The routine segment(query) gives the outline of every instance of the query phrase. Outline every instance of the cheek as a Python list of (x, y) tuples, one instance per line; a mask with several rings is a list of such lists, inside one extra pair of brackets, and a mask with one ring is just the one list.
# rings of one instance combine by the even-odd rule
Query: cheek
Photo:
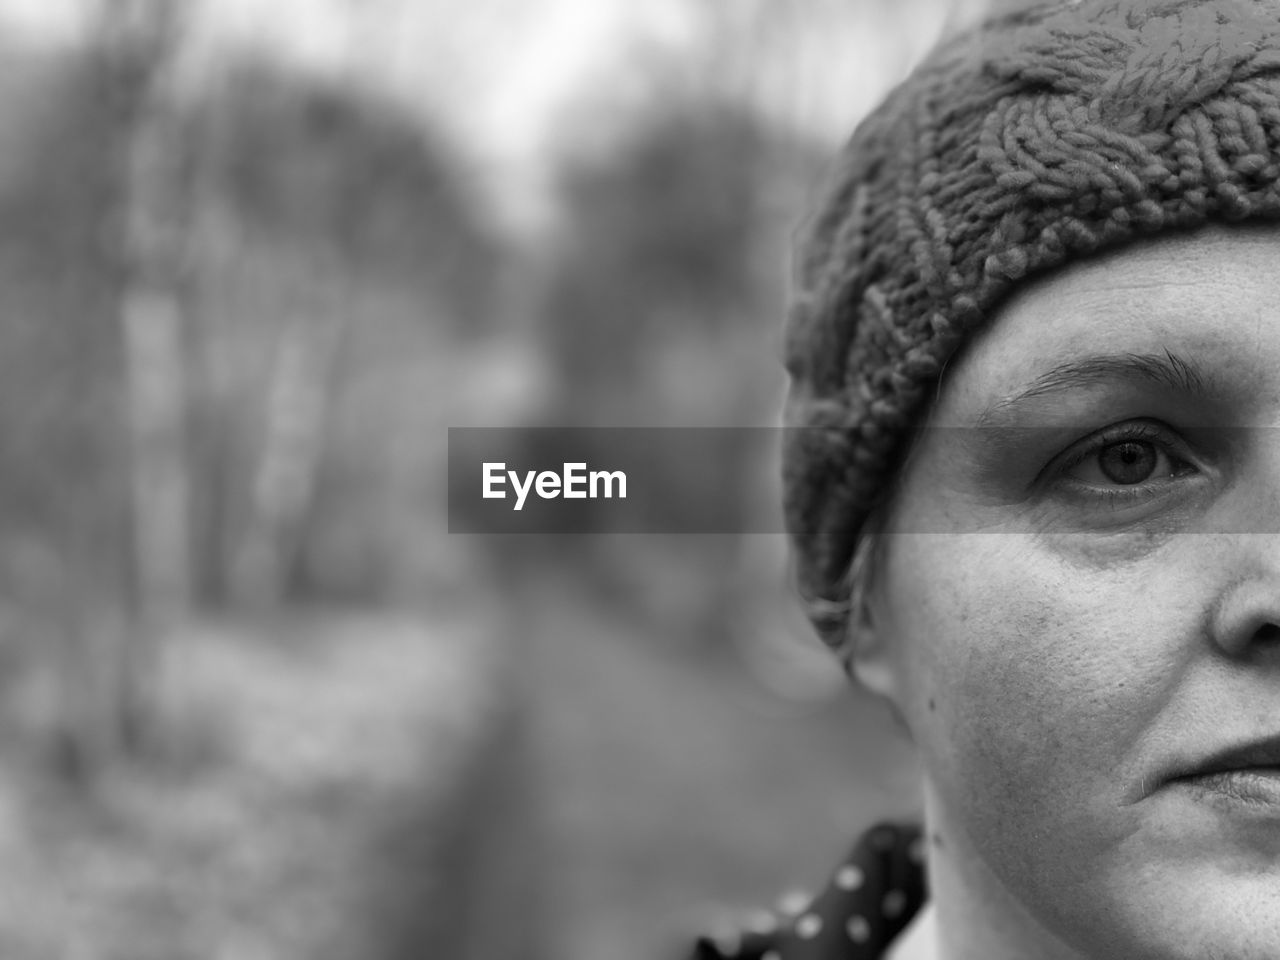
[(1125, 837), (1127, 826), (1114, 813), (1136, 773), (1143, 734), (1168, 698), (1178, 676), (1187, 608), (1174, 586), (1147, 583), (1139, 566), (1066, 562), (1031, 535), (904, 537), (888, 564), (885, 589), (902, 709), (920, 748), (935, 792), (965, 827), (978, 850), (1003, 849), (1020, 860), (1005, 868), (1043, 877), (1046, 860), (1061, 857), (1079, 862), (1080, 844), (1092, 840), (1100, 851)]

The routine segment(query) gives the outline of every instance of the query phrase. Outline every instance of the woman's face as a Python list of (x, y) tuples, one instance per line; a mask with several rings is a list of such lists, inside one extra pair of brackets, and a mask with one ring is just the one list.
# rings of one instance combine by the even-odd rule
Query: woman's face
[(895, 700), (923, 754), (936, 853), (963, 882), (1011, 905), (1013, 927), (1048, 931), (1083, 956), (1137, 958), (1274, 957), (1280, 949), (1280, 428), (1280, 227), (1234, 228), (1153, 241), (1080, 264), (1024, 289), (952, 367), (888, 518), (889, 534), (870, 600), (870, 634), (859, 667)]

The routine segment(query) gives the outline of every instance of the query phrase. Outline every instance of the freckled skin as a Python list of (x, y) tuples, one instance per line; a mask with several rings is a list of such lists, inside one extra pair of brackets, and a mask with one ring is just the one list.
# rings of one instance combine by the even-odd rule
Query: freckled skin
[[(1214, 806), (1172, 789), (1153, 789), (1172, 761), (1280, 731), (1280, 654), (1264, 629), (1280, 617), (1280, 429), (1280, 322), (1280, 226), (1208, 230), (1124, 249), (1028, 285), (950, 368), (930, 425), (967, 428), (983, 410), (1051, 366), (1084, 351), (1188, 356), (1231, 387), (1214, 414), (1248, 433), (1232, 448), (1190, 444), (1195, 471), (1175, 472), (1152, 500), (1121, 507), (1098, 506), (1049, 482), (1028, 495), (990, 490), (1000, 472), (983, 468), (974, 430), (926, 431), (891, 506), (891, 527), (921, 532), (888, 534), (869, 598), (872, 641), (861, 645), (858, 674), (895, 703), (923, 756), (942, 956), (948, 960), (1119, 958), (1126, 960), (1250, 960), (1280, 956), (1280, 812), (1264, 818)], [(1183, 408), (1155, 395), (1120, 400), (1092, 397), (1071, 408), (1082, 434), (1130, 416), (1176, 424)]]

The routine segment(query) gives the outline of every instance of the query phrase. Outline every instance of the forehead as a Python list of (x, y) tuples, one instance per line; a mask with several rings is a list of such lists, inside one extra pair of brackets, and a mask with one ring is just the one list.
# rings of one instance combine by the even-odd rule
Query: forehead
[(1107, 254), (1071, 264), (1053, 274), (1026, 284), (998, 309), (987, 326), (948, 370), (934, 421), (969, 423), (974, 415), (1020, 393), (1048, 373), (1083, 358), (1174, 355), (1191, 361), (1205, 377), (1280, 409), (1280, 223), (1252, 226), (1216, 227), (1136, 243)]

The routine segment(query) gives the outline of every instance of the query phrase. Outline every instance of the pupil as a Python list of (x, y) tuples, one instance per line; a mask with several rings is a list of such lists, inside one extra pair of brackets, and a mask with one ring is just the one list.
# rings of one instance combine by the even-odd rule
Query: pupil
[(1132, 485), (1148, 479), (1154, 473), (1157, 462), (1156, 451), (1151, 443), (1129, 441), (1110, 445), (1102, 450), (1099, 459), (1099, 466), (1106, 477), (1114, 483)]

